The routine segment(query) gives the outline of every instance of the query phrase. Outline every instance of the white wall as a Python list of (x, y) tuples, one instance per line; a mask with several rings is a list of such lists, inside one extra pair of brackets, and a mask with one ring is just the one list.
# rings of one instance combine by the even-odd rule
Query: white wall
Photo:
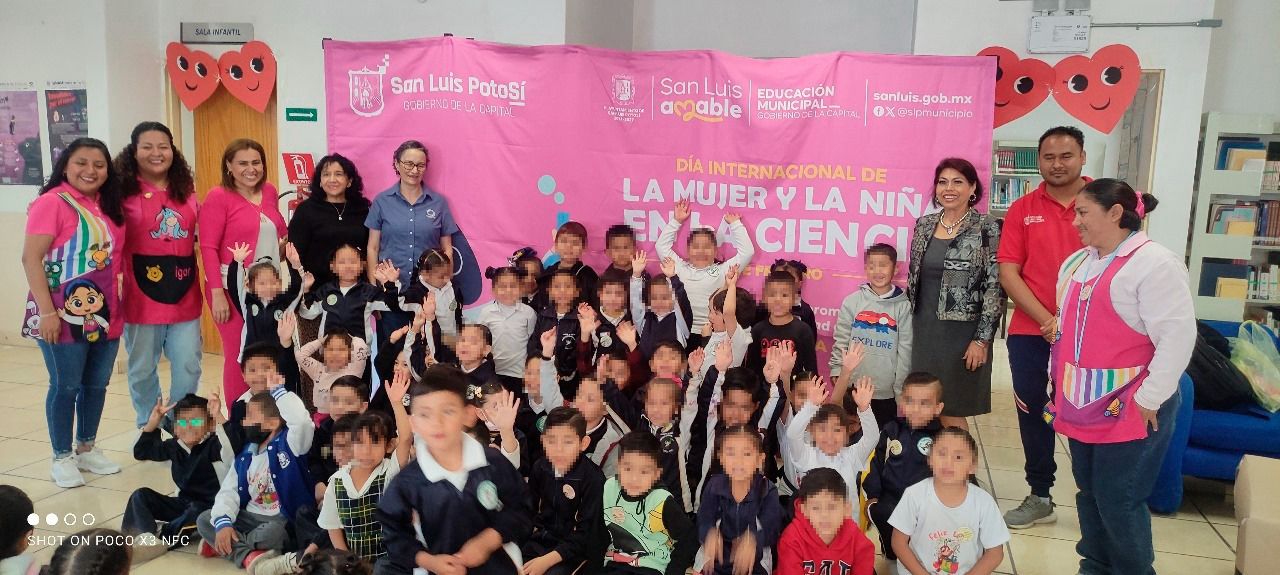
[[(317, 159), (327, 152), (322, 38), (357, 41), (390, 40), (438, 36), (446, 33), (483, 40), (516, 44), (559, 44), (565, 42), (565, 0), (528, 0), (517, 2), (498, 0), (386, 0), (374, 3), (343, 0), (224, 0), (215, 3), (196, 0), (165, 0), (160, 7), (158, 49), (178, 38), (180, 22), (253, 22), (255, 37), (271, 46), (278, 63), (277, 97), (279, 152), (311, 152)], [(320, 116), (318, 122), (285, 122), (285, 107), (317, 108)], [(216, 57), (231, 47), (207, 45), (199, 47)], [(282, 158), (275, 158), (277, 174), (283, 169)]]
[[(1153, 193), (1161, 200), (1160, 208), (1149, 219), (1149, 232), (1152, 238), (1180, 255), (1186, 251), (1200, 120), (1205, 92), (1211, 33), (1207, 28), (1094, 28), (1091, 42), (1094, 49), (1111, 44), (1126, 44), (1135, 50), (1144, 69), (1165, 69), (1165, 78), (1155, 154)], [(1031, 2), (1000, 2), (985, 0), (919, 0), (914, 52), (920, 54), (971, 55), (990, 45), (1002, 45), (1026, 57), (1026, 40)], [(1179, 22), (1214, 17), (1214, 0), (1129, 0), (1125, 1), (1093, 1), (1091, 14), (1095, 22)], [(1033, 114), (1002, 127), (996, 133), (997, 139), (1035, 139), (1044, 129), (1064, 122), (1085, 127), (1061, 110), (1050, 97)], [(1052, 65), (1062, 57), (1042, 54), (1037, 57)], [(1097, 131), (1088, 130), (1085, 139), (1102, 137)], [(1243, 79), (1234, 89), (1252, 90)]]
[(635, 0), (634, 50), (664, 50), (715, 49), (755, 57), (783, 57), (835, 51), (911, 54), (916, 2), (908, 0), (688, 0)]
[[(181, 21), (248, 22), (255, 24), (255, 36), (271, 45), (279, 62), (277, 97), (280, 113), (278, 134), (280, 151), (308, 151), (319, 156), (326, 152), (322, 37), (349, 40), (383, 40), (434, 36), (449, 32), (462, 37), (517, 44), (557, 44), (565, 42), (565, 0), (426, 0), (382, 0), (376, 3), (335, 0), (222, 0), (216, 3), (199, 0), (76, 0), (73, 8), (41, 0), (4, 0), (0, 13), (0, 82), (33, 82), (40, 91), (47, 81), (84, 81), (88, 90), (89, 135), (104, 140), (113, 151), (125, 145), (132, 127), (144, 119), (164, 120), (164, 52), (167, 42), (178, 40)], [(0, 261), (0, 276), (12, 279), (0, 285), (0, 342), (22, 343), (17, 335), (27, 290), (18, 258), (26, 222), (25, 209), (38, 190), (36, 186), (0, 186), (0, 245), (13, 247)], [(313, 123), (284, 122), (284, 107), (318, 107), (321, 121)], [(201, 46), (216, 57), (226, 46)], [(47, 176), (53, 161), (45, 151), (44, 166)], [(42, 121), (42, 143), (47, 151), (48, 134)]]
[(620, 50), (633, 50), (634, 13), (635, 8), (633, 0), (566, 0), (565, 43), (585, 45)]
[(1209, 55), (1209, 68), (1203, 107), (1204, 111), (1269, 114), (1280, 117), (1280, 3), (1275, 0), (1222, 0), (1216, 3), (1215, 16), (1224, 20), (1223, 26), (1212, 33)]

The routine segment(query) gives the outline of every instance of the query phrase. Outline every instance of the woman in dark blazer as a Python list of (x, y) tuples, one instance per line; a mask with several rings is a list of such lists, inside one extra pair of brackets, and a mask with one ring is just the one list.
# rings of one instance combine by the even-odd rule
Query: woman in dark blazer
[(983, 186), (973, 165), (963, 158), (946, 158), (935, 169), (933, 204), (943, 210), (918, 218), (913, 236), (907, 289), (914, 308), (913, 327), (915, 341), (929, 341), (929, 346), (913, 346), (912, 371), (929, 371), (944, 383), (942, 424), (968, 428), (965, 418), (990, 412), (992, 342), (999, 319), (1005, 308), (1005, 295), (999, 283), (997, 255), (1001, 224), (1000, 220), (972, 209), (982, 197)]

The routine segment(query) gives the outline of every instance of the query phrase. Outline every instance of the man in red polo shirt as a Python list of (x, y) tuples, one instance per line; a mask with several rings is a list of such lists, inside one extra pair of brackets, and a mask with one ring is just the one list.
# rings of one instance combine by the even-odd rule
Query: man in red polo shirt
[(1044, 408), (1052, 394), (1048, 381), (1048, 366), (1052, 342), (1057, 330), (1056, 283), (1060, 266), (1066, 258), (1083, 246), (1073, 222), (1076, 195), (1090, 179), (1080, 175), (1086, 160), (1083, 133), (1075, 127), (1054, 127), (1039, 138), (1038, 166), (1043, 182), (1034, 190), (1014, 202), (1007, 213), (997, 257), (1002, 285), (1016, 306), (1009, 328), (1007, 343), (1021, 438), (1026, 459), (1024, 468), (1031, 493), (1020, 506), (1006, 513), (1004, 518), (1009, 528), (1022, 528), (1057, 521), (1049, 491), (1055, 479), (1055, 431), (1043, 416)]

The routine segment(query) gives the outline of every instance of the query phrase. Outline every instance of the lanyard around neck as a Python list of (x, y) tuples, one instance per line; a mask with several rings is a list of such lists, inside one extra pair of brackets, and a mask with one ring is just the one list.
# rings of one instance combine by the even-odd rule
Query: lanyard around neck
[[(1122, 246), (1136, 233), (1132, 231), (1104, 260), (1097, 260), (1103, 262), (1102, 269), (1090, 283), (1090, 278), (1094, 262), (1089, 263), (1085, 269), (1085, 275), (1080, 287), (1078, 299), (1075, 309), (1073, 341), (1074, 363), (1079, 365), (1085, 331), (1090, 308), (1094, 300), (1092, 296), (1096, 286), (1101, 282), (1111, 264), (1118, 254)], [(1083, 307), (1083, 314), (1080, 312)]]

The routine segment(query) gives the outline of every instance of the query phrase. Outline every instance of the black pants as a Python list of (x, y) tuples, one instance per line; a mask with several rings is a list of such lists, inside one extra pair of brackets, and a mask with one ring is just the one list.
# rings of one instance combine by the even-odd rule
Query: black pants
[[(164, 495), (148, 488), (140, 488), (133, 492), (126, 506), (122, 520), (122, 531), (131, 534), (149, 533), (154, 534), (159, 532), (158, 521), (170, 522), (185, 516), (191, 504), (183, 499)], [(196, 515), (189, 515), (189, 524), (195, 526)]]
[(1050, 396), (1048, 373), (1051, 345), (1043, 337), (1027, 335), (1010, 335), (1007, 339), (1007, 344), (1020, 433), (1025, 459), (1024, 471), (1031, 493), (1040, 497), (1049, 497), (1055, 478), (1057, 468), (1054, 456), (1056, 438), (1053, 426), (1045, 421), (1043, 413)]
[(872, 399), (870, 403), (870, 408), (880, 429), (882, 429), (890, 422), (896, 420), (898, 413), (898, 407), (895, 398), (889, 398), (887, 399)]
[(889, 524), (889, 520), (894, 510), (899, 502), (899, 498), (888, 494), (882, 494), (875, 504), (868, 506), (868, 515), (877, 528), (883, 554), (888, 560), (896, 561), (896, 555), (892, 548), (892, 541), (893, 527)]
[(318, 525), (319, 510), (310, 506), (303, 506), (296, 512), (293, 525), (295, 538), (298, 542), (299, 551), (304, 550), (311, 544), (315, 544), (321, 550), (333, 548), (332, 541), (327, 530)]
[[(548, 569), (545, 575), (587, 575), (596, 571), (595, 565), (581, 559), (574, 560), (564, 560)], [(525, 563), (531, 560), (544, 555), (554, 550), (553, 546), (545, 545), (545, 541), (541, 541), (535, 536), (523, 544), (521, 550)]]

